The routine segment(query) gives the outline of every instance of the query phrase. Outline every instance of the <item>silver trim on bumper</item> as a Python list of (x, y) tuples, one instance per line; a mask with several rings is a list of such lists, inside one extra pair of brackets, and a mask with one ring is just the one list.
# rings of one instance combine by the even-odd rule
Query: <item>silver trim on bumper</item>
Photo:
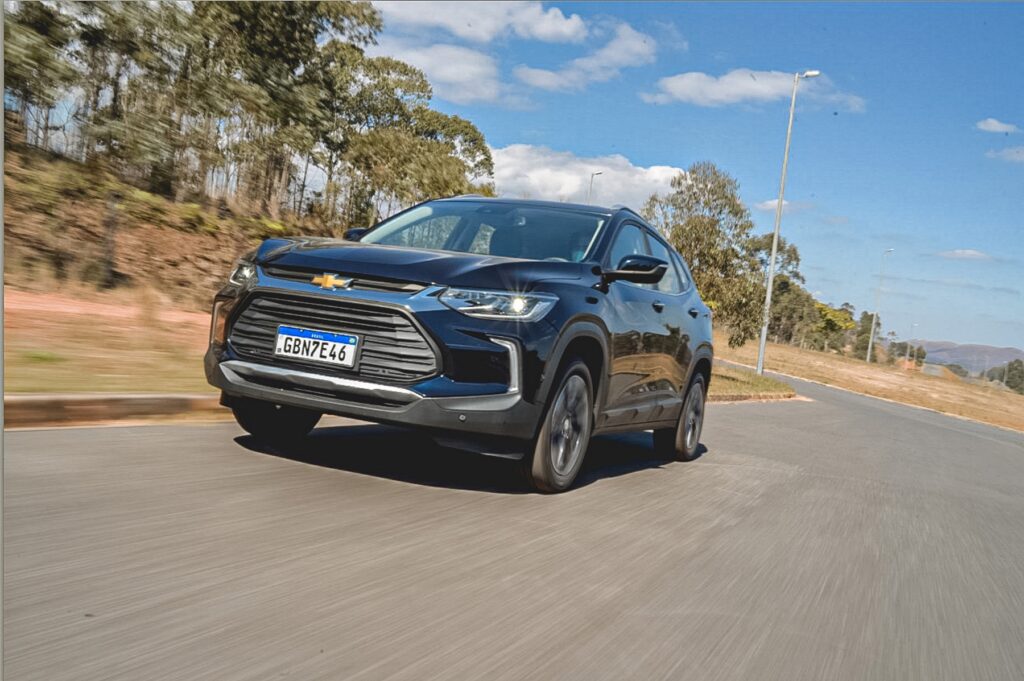
[(341, 391), (384, 399), (398, 400), (404, 402), (411, 402), (424, 398), (420, 394), (405, 388), (352, 379), (281, 368), (238, 360), (228, 360), (220, 364), (221, 370), (230, 372), (243, 378), (259, 378), (332, 391)]
[(521, 372), (520, 349), (518, 343), (510, 339), (494, 337), (489, 337), (490, 341), (507, 349), (509, 360), (509, 383), (505, 394), (510, 395), (519, 393), (521, 384)]

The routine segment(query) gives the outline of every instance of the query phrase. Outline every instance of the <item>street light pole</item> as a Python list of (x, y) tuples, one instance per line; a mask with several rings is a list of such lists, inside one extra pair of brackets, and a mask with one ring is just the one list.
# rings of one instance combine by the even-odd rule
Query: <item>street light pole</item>
[(879, 281), (878, 288), (876, 292), (875, 309), (872, 318), (872, 322), (867, 351), (866, 358), (866, 363), (871, 363), (873, 343), (875, 335), (881, 296), (881, 291), (883, 284), (884, 276), (885, 257), (895, 251), (891, 248), (884, 251), (881, 258), (881, 262), (879, 274)]
[(591, 201), (592, 192), (593, 188), (594, 177), (598, 176), (603, 174), (603, 171), (599, 171), (593, 172), (590, 175), (589, 187), (587, 197), (587, 203), (589, 204)]
[(782, 212), (784, 203), (784, 195), (792, 131), (795, 109), (795, 104), (798, 86), (801, 78), (812, 78), (820, 75), (820, 71), (814, 70), (809, 70), (802, 73), (794, 73), (793, 85), (780, 183), (779, 196), (777, 201), (771, 254), (769, 264), (766, 293), (763, 314), (763, 321), (760, 336), (756, 373), (760, 375), (764, 373), (764, 360), (770, 315), (774, 275)]

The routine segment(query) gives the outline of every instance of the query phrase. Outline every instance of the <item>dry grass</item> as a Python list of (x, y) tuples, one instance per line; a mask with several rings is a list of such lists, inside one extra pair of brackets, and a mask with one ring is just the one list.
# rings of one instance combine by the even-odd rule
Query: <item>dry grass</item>
[[(206, 348), (209, 320), (206, 314), (177, 310), (154, 291), (120, 291), (100, 293), (81, 287), (50, 293), (20, 291), (7, 287), (5, 291), (5, 388), (7, 392), (211, 392), (203, 374), (202, 357)], [(710, 392), (715, 397), (785, 397), (794, 393), (788, 385), (743, 369), (715, 366)]]
[(776, 398), (792, 397), (796, 394), (792, 387), (780, 381), (764, 376), (758, 376), (754, 371), (740, 368), (717, 365), (713, 370), (713, 375), (708, 394), (713, 398), (724, 399), (743, 399), (753, 397)]
[[(766, 354), (766, 369), (841, 387), (858, 392), (927, 408), (1017, 430), (1024, 431), (1024, 396), (997, 388), (963, 382), (953, 377), (937, 377), (876, 364), (869, 365), (860, 360), (782, 345), (769, 344)], [(718, 357), (749, 365), (756, 364), (757, 344), (752, 342), (738, 348), (729, 348), (723, 335), (715, 340)]]
[(166, 309), (150, 294), (119, 293), (72, 298), (66, 295), (30, 293), (5, 288), (4, 321), (5, 340), (4, 359), (5, 392), (210, 392), (202, 368), (209, 323), (207, 315)]

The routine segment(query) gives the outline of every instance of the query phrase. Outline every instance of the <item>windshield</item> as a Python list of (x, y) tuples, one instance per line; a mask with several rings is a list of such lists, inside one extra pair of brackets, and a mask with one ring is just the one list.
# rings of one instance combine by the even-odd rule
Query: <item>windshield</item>
[(575, 209), (521, 204), (462, 200), (431, 202), (412, 209), (383, 222), (362, 237), (359, 241), (367, 243), (480, 254), (524, 259), (581, 262), (587, 257), (599, 230), (608, 218), (604, 215)]

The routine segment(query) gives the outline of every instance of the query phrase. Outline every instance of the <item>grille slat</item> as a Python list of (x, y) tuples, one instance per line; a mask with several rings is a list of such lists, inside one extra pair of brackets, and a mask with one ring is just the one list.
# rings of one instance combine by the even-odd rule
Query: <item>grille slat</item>
[[(322, 373), (401, 383), (420, 381), (438, 372), (437, 358), (432, 347), (410, 319), (398, 311), (342, 300), (316, 299), (278, 294), (258, 294), (251, 299), (232, 325), (229, 340), (236, 352), (242, 357), (279, 365), (312, 368)], [(274, 350), (278, 325), (354, 334), (360, 337), (359, 359), (355, 370), (295, 359), (275, 357)]]
[[(417, 293), (426, 287), (419, 283), (370, 278), (348, 275), (344, 276), (352, 276), (352, 283), (347, 287), (351, 289), (393, 292)], [(324, 273), (323, 271), (304, 268), (268, 265), (262, 267), (264, 273), (271, 277), (305, 283), (309, 283), (313, 277)]]

